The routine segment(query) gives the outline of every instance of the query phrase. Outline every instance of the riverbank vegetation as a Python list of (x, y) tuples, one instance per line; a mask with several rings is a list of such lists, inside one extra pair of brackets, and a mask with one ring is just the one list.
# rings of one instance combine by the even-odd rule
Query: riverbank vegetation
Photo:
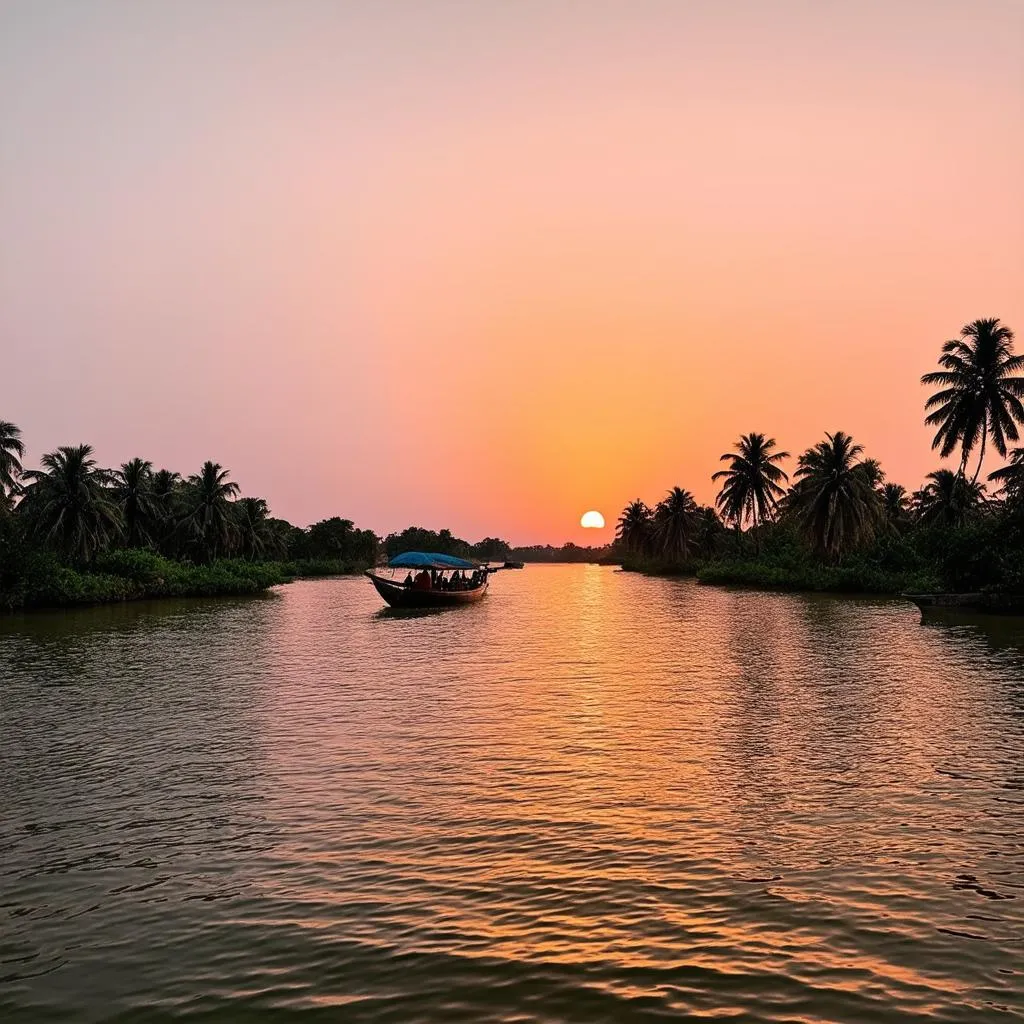
[[(843, 430), (832, 433), (797, 457), (791, 477), (783, 468), (792, 456), (764, 433), (743, 434), (733, 450), (720, 456), (725, 467), (712, 477), (720, 486), (715, 507), (699, 507), (690, 492), (676, 486), (652, 508), (639, 499), (626, 506), (618, 522), (616, 547), (624, 567), (648, 572), (693, 574), (702, 582), (779, 589), (878, 592), (930, 591), (1024, 593), (1024, 447), (1012, 447), (1024, 422), (1024, 356), (1013, 354), (1013, 331), (996, 319), (973, 321), (942, 347), (938, 370), (923, 375), (922, 383), (936, 390), (925, 400), (926, 424), (936, 428), (933, 445), (942, 457), (959, 456), (957, 469), (936, 468), (914, 492), (887, 477), (882, 465)], [(983, 476), (984, 461), (994, 450), (1006, 464)]]
[(315, 577), (358, 572), (404, 550), (439, 551), (481, 561), (501, 561), (511, 556), (509, 543), (494, 537), (470, 544), (446, 530), (434, 531), (413, 527), (381, 538), (371, 530), (357, 528), (351, 520), (333, 516), (303, 529), (272, 515), (266, 499), (242, 495), (226, 468), (210, 460), (188, 477), (136, 457), (116, 469), (100, 468), (89, 445), (63, 446), (42, 456), (38, 470), (23, 467), (25, 449), (19, 427), (0, 420), (0, 610), (189, 595), (204, 596), (252, 594), (298, 577)]

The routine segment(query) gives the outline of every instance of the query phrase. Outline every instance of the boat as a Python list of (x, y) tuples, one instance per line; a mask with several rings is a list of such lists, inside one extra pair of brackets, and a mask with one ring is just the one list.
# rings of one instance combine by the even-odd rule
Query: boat
[(1014, 616), (1024, 614), (1024, 595), (1020, 594), (993, 592), (978, 592), (974, 593), (905, 593), (900, 596), (914, 603), (924, 616), (933, 615), (940, 616), (966, 612)]
[[(486, 564), (440, 553), (424, 552), (406, 552), (393, 557), (384, 568), (365, 570), (377, 592), (393, 608), (440, 608), (470, 604), (481, 600), (487, 593), (489, 578), (492, 573), (516, 566), (508, 565), (491, 567)], [(392, 576), (385, 575), (384, 570), (391, 570)], [(406, 576), (401, 576), (401, 570), (406, 570)], [(465, 581), (459, 586), (455, 581)]]

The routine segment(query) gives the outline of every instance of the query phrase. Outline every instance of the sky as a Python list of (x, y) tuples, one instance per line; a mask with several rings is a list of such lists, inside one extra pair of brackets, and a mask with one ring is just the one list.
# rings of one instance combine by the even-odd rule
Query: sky
[[(921, 376), (967, 320), (995, 315), (1024, 333), (1024, 1), (1020, 0), (401, 0), (89, 0), (1, 0), (0, 22), (0, 417), (22, 426), (30, 465), (55, 445), (90, 442), (106, 466), (139, 455), (187, 474), (212, 458), (281, 516), (302, 525), (336, 514), (383, 533), (412, 524), (525, 543), (604, 542), (629, 499), (655, 501), (676, 483), (710, 503), (719, 458), (745, 431), (764, 431), (795, 455), (838, 428), (853, 434), (896, 480), (913, 489), (939, 463), (923, 420)], [(577, 521), (591, 507), (604, 513), (610, 529), (582, 532)]]

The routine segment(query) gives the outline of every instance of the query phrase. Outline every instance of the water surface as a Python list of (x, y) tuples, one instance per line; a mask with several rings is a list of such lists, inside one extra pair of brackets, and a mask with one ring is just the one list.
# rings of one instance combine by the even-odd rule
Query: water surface
[(921, 626), (916, 609), (898, 602), (758, 594), (641, 577), (595, 566), (537, 566), (497, 577), (485, 602), (438, 614), (388, 615), (365, 579), (302, 581), (260, 600), (139, 604), (0, 619), (0, 1020), (83, 1020), (599, 1021), (677, 1019), (785, 1022), (990, 1021), (1024, 1018), (1024, 633), (1017, 623)]

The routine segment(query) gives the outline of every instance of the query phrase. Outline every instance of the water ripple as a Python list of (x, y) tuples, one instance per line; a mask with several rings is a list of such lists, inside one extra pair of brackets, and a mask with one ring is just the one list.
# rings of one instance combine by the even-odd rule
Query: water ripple
[(300, 582), (265, 600), (160, 603), (0, 620), (0, 1017), (6, 1020), (659, 1021), (861, 1022), (871, 1020), (966, 1022), (1024, 1018), (1024, 775), (1024, 630), (1013, 625), (927, 627), (902, 603), (724, 591), (585, 567), (535, 567), (499, 578), (485, 603), (443, 615), (384, 616), (364, 580)]

